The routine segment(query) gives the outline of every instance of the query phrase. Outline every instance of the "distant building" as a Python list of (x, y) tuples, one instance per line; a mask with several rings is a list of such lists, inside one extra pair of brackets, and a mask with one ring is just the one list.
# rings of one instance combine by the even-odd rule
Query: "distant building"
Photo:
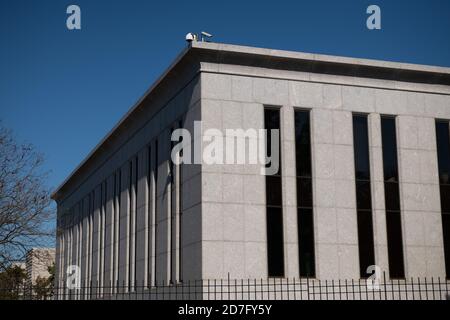
[(29, 286), (34, 285), (38, 277), (44, 278), (48, 278), (50, 275), (47, 269), (54, 264), (55, 260), (55, 248), (34, 248), (29, 250), (26, 256), (26, 261), (25, 266), (27, 274), (27, 285)]
[(10, 267), (12, 268), (17, 267), (22, 268), (20, 269), (26, 270), (26, 263), (22, 261), (14, 261), (16, 262), (12, 262)]

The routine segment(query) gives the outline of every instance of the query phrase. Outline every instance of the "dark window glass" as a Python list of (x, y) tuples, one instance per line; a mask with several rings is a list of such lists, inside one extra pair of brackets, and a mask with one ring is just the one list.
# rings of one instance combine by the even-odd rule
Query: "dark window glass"
[(386, 214), (389, 269), (390, 277), (395, 278), (404, 278), (404, 266), (403, 253), (402, 232), (400, 208), (400, 200), (398, 180), (398, 166), (397, 153), (396, 130), (395, 118), (391, 117), (381, 117), (382, 148), (383, 158), (384, 183), (385, 191), (385, 202)]
[(371, 194), (370, 181), (358, 181), (357, 179), (356, 183), (357, 203), (357, 208), (360, 209), (370, 210), (371, 208)]
[(312, 179), (310, 178), (303, 178), (297, 177), (297, 206), (300, 207), (312, 208), (313, 203), (312, 200)]
[(449, 122), (447, 121), (438, 120), (436, 123), (436, 135), (437, 147), (438, 165), (440, 188), (440, 192), (442, 216), (444, 251), (446, 274), (447, 279), (450, 278), (450, 139)]
[(139, 164), (139, 158), (137, 155), (135, 158), (135, 202), (136, 208), (137, 206), (137, 197), (139, 190), (138, 191), (139, 171), (138, 172)]
[[(170, 205), (170, 218), (169, 225), (170, 223), (169, 232), (170, 236), (169, 237), (170, 246), (169, 261), (170, 269), (169, 281), (172, 285), (174, 282), (174, 267), (175, 259), (174, 252), (176, 251), (175, 240), (177, 236), (173, 231), (176, 230), (175, 202), (171, 198)], [(175, 165), (171, 158), (170, 158), (169, 162), (169, 173), (170, 183), (171, 197), (176, 199), (178, 195), (175, 195), (176, 190), (175, 181)], [(170, 140), (172, 135), (175, 128), (172, 128), (169, 138), (171, 147), (169, 153), (169, 157), (171, 156), (171, 152), (175, 145), (175, 141)]]
[(297, 171), (299, 176), (308, 177), (312, 176), (311, 175), (311, 160), (310, 147), (306, 148), (305, 149), (303, 145), (299, 145), (296, 151), (297, 167)]
[(354, 141), (355, 163), (355, 172), (357, 180), (370, 180), (369, 152), (368, 141), (368, 136), (367, 117), (363, 115), (353, 115), (353, 131)]
[(283, 236), (283, 232), (282, 209), (278, 207), (267, 207), (267, 226), (268, 248), (268, 273), (270, 277), (280, 277), (284, 276), (284, 271)]
[(147, 286), (150, 287), (152, 280), (151, 258), (152, 254), (152, 238), (151, 225), (153, 224), (152, 219), (152, 210), (151, 203), (153, 196), (150, 192), (152, 187), (152, 182), (151, 169), (152, 171), (151, 161), (152, 153), (151, 146), (149, 146), (148, 149), (147, 173), (147, 184), (148, 196), (147, 203), (149, 204), (147, 208), (147, 219), (148, 223), (147, 228), (147, 280)]
[(359, 251), (360, 271), (360, 275), (362, 278), (366, 278), (369, 276), (366, 272), (368, 267), (375, 264), (374, 247), (373, 232), (372, 211), (366, 211), (358, 210), (357, 215), (358, 235)]
[(131, 160), (129, 162), (129, 173), (128, 180), (129, 178), (128, 195), (128, 231), (130, 236), (128, 243), (128, 254), (127, 259), (130, 267), (128, 269), (128, 286), (129, 290), (131, 290), (132, 284), (132, 270), (131, 265), (132, 261), (131, 261), (133, 249), (133, 242), (131, 241), (132, 227), (133, 222), (132, 207), (132, 194), (134, 190), (133, 183), (133, 164)]
[(375, 264), (374, 248), (373, 229), (371, 198), (370, 171), (369, 148), (368, 129), (367, 116), (363, 115), (353, 115), (353, 135), (354, 147), (355, 167), (356, 189), (357, 217), (359, 253), (360, 275), (363, 279), (369, 276), (366, 272), (368, 266)]
[(398, 173), (397, 150), (396, 139), (395, 118), (389, 117), (382, 117), (381, 122), (382, 135), (383, 157), (384, 180), (390, 182), (398, 182)]
[(449, 278), (450, 276), (450, 213), (443, 213), (442, 216), (443, 230), (444, 230), (443, 234), (444, 248), (445, 263), (446, 273), (447, 278)]
[[(117, 265), (120, 266), (121, 260), (121, 255), (120, 253), (122, 249), (121, 246), (120, 235), (121, 231), (123, 228), (120, 209), (121, 211), (121, 202), (122, 182), (122, 173), (121, 169), (118, 169), (118, 182), (117, 189), (118, 193), (117, 197), (118, 207), (118, 214), (117, 212), (118, 220), (118, 232), (117, 236), (118, 250), (118, 254), (117, 258), (118, 262)], [(116, 280), (118, 280), (118, 269), (116, 275)]]
[[(158, 254), (157, 249), (159, 245), (158, 242), (158, 236), (159, 238), (158, 231), (159, 227), (158, 226), (158, 221), (157, 217), (159, 208), (158, 207), (158, 201), (156, 201), (158, 192), (157, 190), (158, 186), (158, 169), (159, 165), (158, 161), (159, 155), (158, 156), (159, 149), (158, 144), (158, 140), (155, 140), (154, 155), (154, 188), (153, 192), (154, 210), (154, 216), (153, 220), (154, 224), (153, 247), (155, 251), (155, 256)], [(157, 269), (158, 264), (156, 262), (152, 265), (154, 266), (153, 275), (154, 280), (156, 286), (157, 284), (156, 276), (158, 273), (158, 267)]]
[[(178, 230), (179, 234), (178, 241), (179, 250), (178, 248), (179, 270), (179, 281), (182, 282), (183, 280), (183, 242), (183, 231), (182, 233), (183, 227), (183, 191), (182, 193), (183, 187), (182, 183), (183, 181), (183, 164), (179, 164), (179, 179), (178, 190), (179, 222)], [(178, 124), (178, 128), (183, 128), (183, 123), (181, 119)], [(183, 150), (180, 150), (179, 157), (183, 157)], [(180, 137), (180, 144), (183, 140), (183, 137)]]
[(450, 213), (450, 184), (446, 185), (441, 184), (440, 187), (440, 188), (441, 208), (442, 212)]
[(313, 211), (312, 209), (313, 205), (312, 183), (311, 172), (311, 148), (310, 125), (310, 118), (309, 111), (303, 111), (297, 110), (295, 113), (295, 132), (296, 164), (297, 186), (298, 227), (299, 259), (300, 277), (315, 277), (315, 271), (314, 236)]
[[(284, 252), (283, 229), (282, 204), (282, 195), (281, 164), (276, 175), (266, 175), (266, 200), (267, 206), (266, 210), (267, 224), (267, 235), (268, 273), (269, 277), (280, 277), (284, 276)], [(264, 117), (265, 129), (267, 129), (267, 153), (270, 157), (272, 153), (271, 146), (271, 134), (270, 130), (275, 129), (280, 129), (280, 114), (279, 110), (271, 108), (266, 108), (264, 111)], [(281, 162), (281, 153), (280, 155), (280, 164)]]
[(270, 175), (266, 176), (266, 197), (267, 205), (272, 206), (281, 206), (282, 204), (282, 194), (281, 177), (279, 176), (268, 176)]
[(298, 209), (298, 224), (299, 236), (300, 270), (300, 277), (315, 277), (315, 265), (314, 242), (313, 215), (312, 209)]
[(441, 185), (442, 184), (450, 184), (450, 144), (449, 121), (437, 121), (436, 124), (437, 151), (438, 155), (439, 175)]
[[(267, 135), (266, 145), (267, 151), (267, 156), (271, 157), (272, 153), (272, 142), (271, 140), (272, 138), (270, 130), (275, 129), (280, 129), (280, 118), (279, 114), (280, 114), (279, 110), (270, 108), (267, 108), (264, 115), (265, 127), (268, 130)], [(279, 163), (278, 172), (274, 175), (280, 175), (281, 173), (281, 153), (279, 148)], [(266, 166), (266, 167), (270, 167), (271, 165), (269, 162)], [(278, 145), (280, 146), (280, 142)]]
[(384, 183), (385, 191), (385, 202), (386, 210), (400, 211), (399, 191), (399, 188), (398, 183), (386, 182)]
[(266, 108), (265, 111), (265, 119), (264, 117), (265, 124), (265, 128), (268, 129), (280, 129), (280, 113), (278, 109), (272, 108)]
[(391, 279), (392, 278), (404, 278), (404, 271), (403, 264), (404, 266), (403, 256), (401, 219), (400, 212), (387, 211), (386, 214), (387, 229), (388, 247), (389, 269)]
[(295, 111), (295, 126), (296, 160), (296, 164), (297, 176), (307, 177), (311, 177), (311, 153), (310, 132), (310, 128), (309, 111)]

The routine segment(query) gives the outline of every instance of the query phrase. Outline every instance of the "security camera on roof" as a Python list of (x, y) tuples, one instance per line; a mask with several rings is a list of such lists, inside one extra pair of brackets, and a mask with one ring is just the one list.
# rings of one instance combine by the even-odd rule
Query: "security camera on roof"
[(185, 40), (188, 42), (197, 41), (197, 35), (193, 33), (189, 32), (191, 33), (186, 34)]

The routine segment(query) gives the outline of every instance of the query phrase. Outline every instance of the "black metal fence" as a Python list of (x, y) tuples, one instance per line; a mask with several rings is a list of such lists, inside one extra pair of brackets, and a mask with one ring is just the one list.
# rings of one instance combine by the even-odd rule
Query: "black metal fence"
[(136, 284), (132, 286), (118, 283), (100, 286), (94, 283), (88, 285), (70, 289), (67, 285), (62, 283), (58, 286), (38, 291), (31, 287), (24, 286), (10, 290), (0, 288), (0, 298), (35, 300), (51, 299), (60, 300), (84, 300), (88, 299), (101, 300), (446, 300), (450, 300), (449, 280), (438, 278), (414, 278), (398, 280), (388, 280), (385, 273), (379, 281), (365, 280), (328, 280), (306, 279), (273, 278), (267, 279), (229, 279), (190, 280), (175, 284), (162, 284), (151, 287)]

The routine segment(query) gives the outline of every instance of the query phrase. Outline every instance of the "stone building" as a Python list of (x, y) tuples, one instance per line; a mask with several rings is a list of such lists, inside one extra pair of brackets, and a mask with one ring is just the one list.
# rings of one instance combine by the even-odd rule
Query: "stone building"
[(50, 276), (49, 269), (55, 262), (55, 248), (32, 248), (27, 252), (25, 266), (27, 274), (27, 286), (30, 287), (36, 284), (36, 280), (38, 277), (46, 279)]
[[(56, 260), (58, 281), (64, 281), (68, 265), (78, 265), (83, 286), (93, 282), (103, 286), (119, 283), (132, 290), (136, 284), (147, 287), (195, 279), (298, 277), (314, 277), (318, 279), (358, 279), (367, 277), (367, 267), (377, 264), (390, 278), (450, 276), (450, 132), (450, 68), (349, 58), (194, 41), (182, 52), (168, 69), (94, 149), (53, 194), (58, 207), (58, 228)], [(279, 129), (281, 163), (276, 174), (262, 175), (263, 164), (176, 164), (171, 161), (171, 133), (180, 126), (193, 133), (196, 121), (202, 121), (202, 133), (192, 134), (192, 141), (199, 137), (207, 145), (204, 132), (209, 129)]]

